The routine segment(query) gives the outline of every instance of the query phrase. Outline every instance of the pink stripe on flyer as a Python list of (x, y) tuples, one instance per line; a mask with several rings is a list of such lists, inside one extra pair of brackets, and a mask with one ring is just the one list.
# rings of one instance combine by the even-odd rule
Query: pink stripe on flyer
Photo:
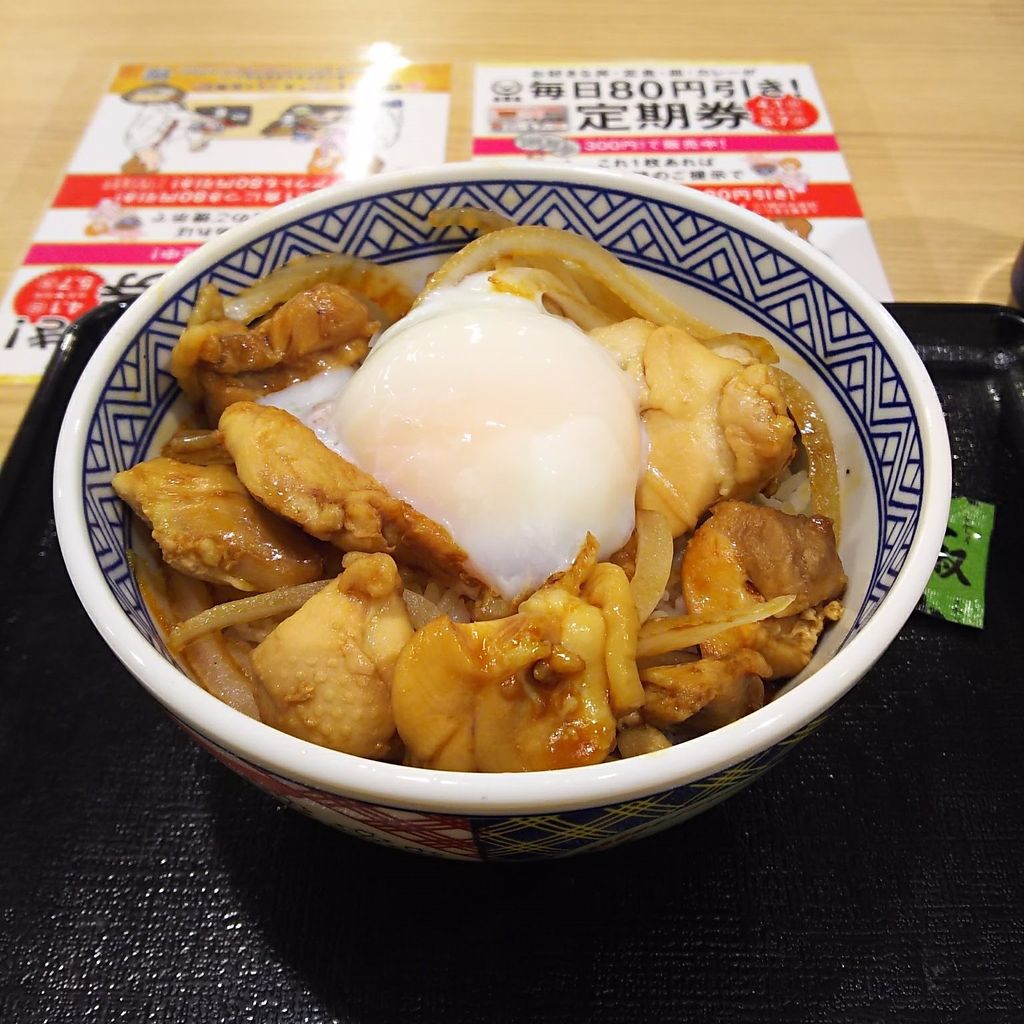
[[(582, 154), (642, 153), (785, 152), (839, 152), (839, 146), (835, 135), (666, 135), (564, 136), (578, 144)], [(514, 137), (476, 138), (473, 142), (473, 155), (478, 156), (520, 155), (526, 152), (518, 147)], [(530, 138), (536, 138), (540, 133), (530, 132)]]
[(99, 244), (77, 243), (38, 243), (31, 246), (24, 261), (24, 265), (61, 265), (65, 264), (86, 265), (127, 265), (174, 264), (199, 247), (199, 244)]

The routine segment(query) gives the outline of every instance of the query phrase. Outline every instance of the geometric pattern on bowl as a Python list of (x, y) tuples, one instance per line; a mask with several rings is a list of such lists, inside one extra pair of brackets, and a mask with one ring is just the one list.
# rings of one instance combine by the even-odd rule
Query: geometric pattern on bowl
[(794, 746), (817, 729), (828, 716), (825, 712), (786, 739), (740, 762), (697, 781), (645, 797), (606, 806), (535, 815), (469, 816), (392, 808), (330, 793), (287, 779), (243, 759), (180, 722), (195, 741), (237, 773), (291, 807), (351, 835), (396, 849), (460, 860), (507, 861), (535, 861), (594, 852), (659, 832), (695, 816), (742, 790), (779, 762)]

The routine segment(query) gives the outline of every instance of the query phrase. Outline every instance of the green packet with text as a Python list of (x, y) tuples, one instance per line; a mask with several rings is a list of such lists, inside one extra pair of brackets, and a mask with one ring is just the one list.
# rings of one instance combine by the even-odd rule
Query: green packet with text
[(978, 628), (983, 628), (985, 605), (985, 584), (990, 542), (995, 516), (995, 507), (989, 503), (963, 497), (952, 498), (943, 545), (919, 606), (920, 610), (946, 620)]

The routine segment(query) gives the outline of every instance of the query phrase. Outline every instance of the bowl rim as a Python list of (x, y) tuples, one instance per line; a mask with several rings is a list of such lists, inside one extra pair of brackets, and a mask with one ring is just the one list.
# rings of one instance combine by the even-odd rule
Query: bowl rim
[[(568, 166), (497, 161), (446, 164), (331, 186), (280, 205), (206, 243), (165, 274), (126, 311), (91, 357), (67, 406), (54, 462), (53, 499), (58, 540), (73, 586), (92, 623), (121, 662), (170, 714), (215, 746), (272, 774), (341, 796), (390, 807), (459, 816), (544, 814), (616, 804), (697, 782), (783, 742), (817, 720), (863, 676), (887, 648), (916, 606), (939, 553), (947, 520), (951, 485), (951, 459), (945, 421), (934, 387), (916, 351), (890, 314), (841, 268), (808, 243), (762, 217), (706, 193), (636, 175)], [(685, 208), (764, 240), (842, 295), (885, 348), (901, 376), (919, 423), (924, 477), (918, 527), (899, 574), (862, 631), (814, 673), (758, 711), (712, 733), (646, 756), (589, 766), (540, 772), (494, 774), (440, 771), (372, 761), (314, 745), (251, 719), (220, 702), (169, 662), (136, 629), (111, 593), (90, 545), (83, 507), (82, 467), (88, 430), (96, 401), (123, 349), (169, 298), (208, 267), (249, 242), (330, 207), (394, 191), (502, 178), (614, 189)]]

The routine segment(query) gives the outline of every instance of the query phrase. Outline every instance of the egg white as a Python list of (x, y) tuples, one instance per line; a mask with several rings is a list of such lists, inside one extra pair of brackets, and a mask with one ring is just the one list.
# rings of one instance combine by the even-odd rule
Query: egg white
[(574, 324), (545, 311), (537, 302), (493, 291), (485, 273), (433, 293), (408, 316), (384, 333), (328, 411), (321, 412), (319, 435), (330, 435), (329, 444), (424, 514), (445, 525), (470, 558), (470, 570), (509, 600), (523, 596), (572, 563), (589, 531), (597, 538), (603, 557), (621, 548), (633, 531), (635, 490), (646, 456), (634, 385), (609, 355)]

